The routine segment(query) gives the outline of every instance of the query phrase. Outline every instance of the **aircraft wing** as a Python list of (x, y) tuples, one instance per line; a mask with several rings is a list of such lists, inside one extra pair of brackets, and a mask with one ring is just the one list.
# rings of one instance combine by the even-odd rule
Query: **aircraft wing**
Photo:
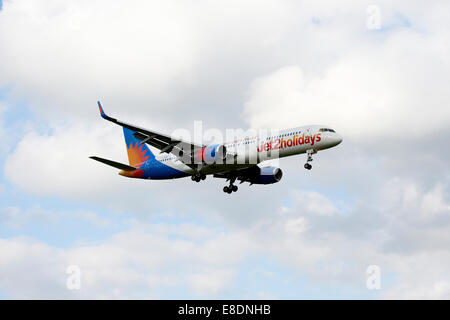
[[(206, 146), (202, 145), (198, 145), (178, 139), (176, 139), (168, 135), (163, 134), (120, 121), (105, 114), (100, 102), (98, 102), (98, 105), (102, 118), (125, 128), (135, 131), (134, 136), (143, 143), (146, 143), (158, 149), (163, 153), (172, 153), (177, 156), (183, 155), (179, 159), (188, 165), (193, 163), (192, 159), (196, 151)], [(181, 149), (183, 152), (179, 153)]]
[(250, 167), (231, 171), (226, 171), (222, 173), (218, 173), (213, 175), (214, 178), (222, 178), (227, 179), (227, 181), (235, 179), (235, 180), (239, 180), (241, 184), (245, 182), (250, 182), (251, 185), (251, 179), (255, 174), (259, 174), (260, 170), (258, 166), (256, 165), (255, 165)]

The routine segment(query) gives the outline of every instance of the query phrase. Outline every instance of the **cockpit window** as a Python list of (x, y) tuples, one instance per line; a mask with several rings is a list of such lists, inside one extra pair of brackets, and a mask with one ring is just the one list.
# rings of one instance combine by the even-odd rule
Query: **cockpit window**
[(336, 132), (332, 129), (326, 128), (323, 128), (319, 129), (319, 132), (334, 132), (334, 133)]

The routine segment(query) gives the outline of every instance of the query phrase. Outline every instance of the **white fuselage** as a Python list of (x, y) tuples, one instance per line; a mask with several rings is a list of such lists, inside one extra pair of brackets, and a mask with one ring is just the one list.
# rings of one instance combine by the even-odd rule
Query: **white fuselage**
[[(208, 164), (201, 166), (201, 171), (205, 174), (212, 174), (229, 170), (249, 167), (264, 161), (310, 152), (314, 153), (336, 146), (342, 141), (342, 137), (333, 130), (326, 126), (306, 126), (280, 130), (274, 134), (264, 137), (245, 137), (241, 139), (223, 144), (226, 148), (227, 152), (230, 156), (223, 164)], [(157, 156), (156, 160), (172, 168), (192, 175), (196, 170), (186, 165), (175, 156), (171, 154), (164, 153)]]

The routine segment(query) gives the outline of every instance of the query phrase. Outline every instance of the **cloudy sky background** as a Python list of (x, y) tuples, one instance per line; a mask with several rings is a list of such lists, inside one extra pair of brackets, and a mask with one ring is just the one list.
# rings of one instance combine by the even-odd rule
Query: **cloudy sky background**
[[(0, 9), (0, 298), (157, 298), (168, 299), (213, 298), (262, 299), (341, 298), (345, 299), (450, 298), (450, 176), (449, 172), (450, 106), (450, 29), (448, 1), (375, 1), (210, 1), (2, 0)], [(344, 136), (344, 143), (315, 157), (313, 171), (303, 170), (304, 155), (282, 160), (283, 181), (271, 186), (244, 186), (230, 197), (221, 191), (225, 181), (210, 179), (197, 185), (189, 179), (174, 181), (135, 181), (118, 176), (115, 170), (91, 161), (87, 156), (96, 155), (127, 162), (121, 129), (99, 119), (96, 101), (101, 100), (107, 112), (128, 122), (169, 133), (181, 128), (192, 130), (196, 121), (203, 121), (204, 128), (277, 128), (319, 123), (328, 124)], [(68, 291), (66, 268), (74, 264), (82, 269), (82, 290)], [(382, 270), (381, 290), (368, 290), (366, 268), (377, 264)], [(373, 4), (381, 12), (381, 28), (373, 28)]]

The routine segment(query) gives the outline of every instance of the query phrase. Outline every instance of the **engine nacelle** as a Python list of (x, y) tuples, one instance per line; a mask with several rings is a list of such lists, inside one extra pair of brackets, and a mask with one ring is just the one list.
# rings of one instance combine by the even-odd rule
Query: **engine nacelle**
[(219, 162), (223, 162), (226, 158), (227, 152), (226, 147), (223, 145), (215, 145), (211, 146), (208, 146), (201, 149), (197, 151), (195, 157), (198, 162), (202, 162), (210, 164)]
[(256, 184), (271, 184), (279, 182), (282, 178), (283, 174), (282, 170), (280, 168), (272, 167), (262, 167), (264, 168), (260, 168), (259, 174), (251, 178), (251, 183)]

